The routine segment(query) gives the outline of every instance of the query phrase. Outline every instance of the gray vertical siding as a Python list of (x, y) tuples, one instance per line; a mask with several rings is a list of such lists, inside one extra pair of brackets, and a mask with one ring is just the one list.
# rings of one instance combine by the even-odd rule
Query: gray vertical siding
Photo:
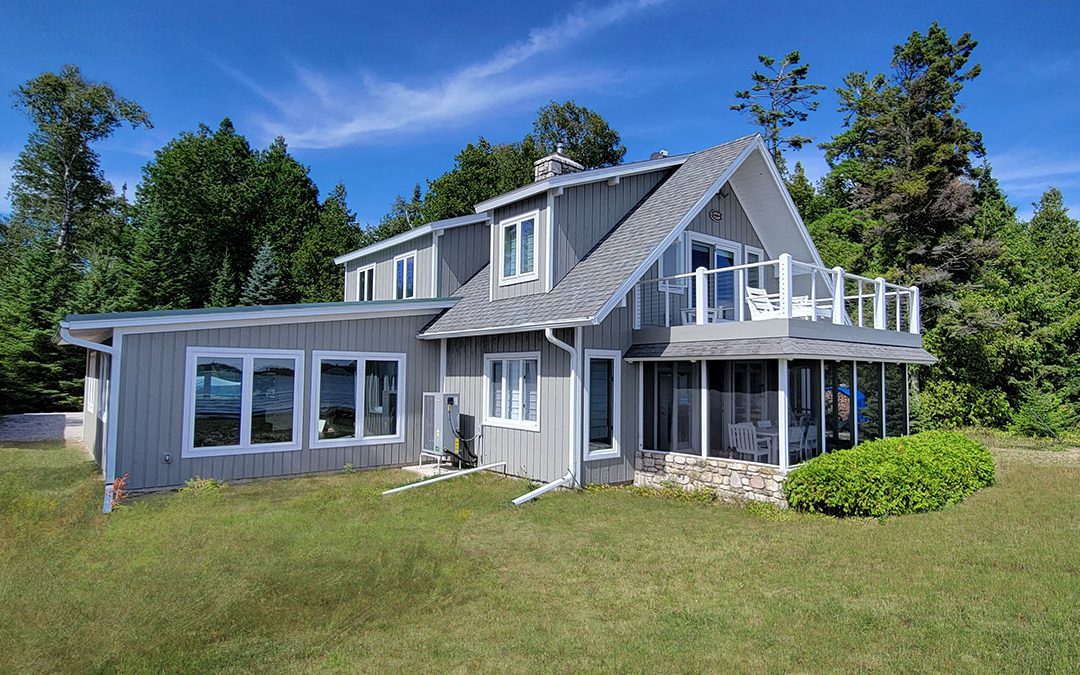
[[(176, 486), (197, 475), (228, 480), (338, 470), (347, 462), (358, 468), (399, 465), (417, 461), (419, 454), (422, 392), (437, 390), (439, 343), (414, 339), (416, 334), (430, 319), (431, 315), (359, 320), (335, 321), (124, 335), (119, 404), (116, 408), (117, 438), (116, 462), (118, 475), (130, 474), (129, 484), (133, 489)], [(185, 350), (190, 346), (304, 350), (305, 354), (301, 425), (301, 450), (196, 458), (182, 458)], [(309, 448), (312, 350), (405, 352), (406, 356), (405, 377), (406, 392), (404, 442), (339, 448)], [(172, 455), (171, 463), (163, 462), (166, 451)]]
[[(489, 250), (492, 264), (491, 285), (493, 299), (501, 299), (539, 293), (543, 292), (547, 271), (547, 257), (549, 220), (547, 210), (547, 194), (540, 194), (495, 210), (493, 214)], [(499, 287), (498, 280), (501, 273), (502, 253), (498, 248), (500, 223), (505, 220), (538, 209), (539, 214), (535, 232), (536, 262), (539, 276), (537, 280)]]
[(553, 285), (563, 278), (575, 264), (589, 252), (612, 228), (674, 170), (668, 169), (623, 177), (617, 185), (609, 186), (605, 180), (567, 188), (562, 195), (554, 198), (554, 276)]
[(481, 222), (445, 230), (439, 237), (438, 251), (439, 257), (439, 296), (450, 297), (467, 281), (489, 262), (490, 227), (487, 223)]
[[(505, 461), (508, 473), (547, 482), (563, 476), (569, 468), (571, 406), (569, 388), (570, 356), (546, 340), (541, 331), (529, 332), (448, 340), (446, 392), (461, 394), (461, 415), (470, 417), (462, 422), (463, 427), (480, 430), (482, 424), (487, 397), (484, 387), (484, 355), (504, 352), (540, 352), (539, 415), (540, 431), (529, 431), (484, 425), (480, 449), (483, 463)], [(573, 330), (556, 331), (556, 338), (572, 344)]]
[[(640, 364), (621, 361), (620, 457), (616, 458), (583, 462), (583, 479), (585, 483), (616, 483), (632, 481), (634, 477), (634, 463), (638, 442), (638, 371)], [(583, 328), (582, 341), (585, 349), (597, 349), (618, 350), (624, 354), (633, 343), (632, 312), (629, 307), (616, 307), (600, 325)]]
[[(729, 194), (726, 198), (717, 193), (688, 226), (686, 230), (702, 233), (756, 247), (763, 248), (760, 240), (742, 206), (730, 186), (726, 186), (720, 191)], [(709, 217), (709, 211), (718, 210), (724, 217), (718, 224)], [(779, 256), (781, 252), (766, 251), (766, 258)]]
[(432, 262), (433, 258), (432, 235), (428, 234), (402, 243), (382, 251), (350, 261), (346, 264), (345, 301), (357, 300), (357, 278), (360, 269), (375, 263), (374, 300), (383, 300), (394, 299), (395, 286), (394, 265), (394, 257), (411, 252), (416, 251), (415, 290), (415, 298), (432, 298)]

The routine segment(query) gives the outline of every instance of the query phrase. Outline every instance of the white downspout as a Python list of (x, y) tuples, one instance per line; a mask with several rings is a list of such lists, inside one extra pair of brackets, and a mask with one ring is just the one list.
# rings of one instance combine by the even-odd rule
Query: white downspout
[(537, 488), (513, 500), (515, 506), (523, 504), (547, 492), (559, 487), (573, 487), (580, 484), (581, 466), (581, 454), (580, 450), (581, 436), (579, 432), (581, 403), (579, 399), (581, 388), (580, 358), (581, 328), (576, 326), (574, 341), (577, 347), (569, 345), (555, 337), (552, 329), (548, 328), (544, 330), (545, 338), (552, 344), (568, 353), (570, 360), (570, 404), (572, 409), (569, 440), (570, 454), (568, 472), (562, 477)]

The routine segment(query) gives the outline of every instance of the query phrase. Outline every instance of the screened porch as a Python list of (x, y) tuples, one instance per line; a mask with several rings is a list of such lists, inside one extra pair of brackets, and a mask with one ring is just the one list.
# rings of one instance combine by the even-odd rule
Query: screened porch
[(670, 452), (762, 463), (786, 469), (830, 450), (849, 448), (860, 441), (907, 434), (909, 429), (909, 371), (905, 363), (843, 360), (793, 359), (699, 360), (642, 361), (640, 371), (640, 448), (651, 451)]

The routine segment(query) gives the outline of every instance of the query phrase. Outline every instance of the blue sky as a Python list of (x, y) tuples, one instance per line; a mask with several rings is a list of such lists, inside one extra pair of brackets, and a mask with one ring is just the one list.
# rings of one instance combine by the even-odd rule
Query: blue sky
[[(850, 70), (886, 70), (893, 45), (937, 19), (955, 35), (970, 31), (980, 43), (974, 55), (984, 72), (964, 93), (965, 118), (983, 133), (994, 170), (1023, 215), (1048, 185), (1060, 186), (1075, 216), (1080, 210), (1080, 89), (1074, 85), (1080, 65), (1080, 4), (1027, 2), (1021, 10), (999, 2), (840, 3), (836, 2), (704, 2), (689, 0), (633, 0), (529, 3), (525, 9), (508, 3), (368, 2), (69, 2), (1, 0), (0, 9), (0, 90), (7, 92), (38, 73), (75, 62), (89, 78), (106, 81), (147, 108), (156, 127), (152, 131), (124, 129), (99, 147), (108, 179), (134, 187), (152, 152), (180, 132), (227, 117), (259, 148), (281, 133), (325, 194), (339, 179), (348, 186), (350, 205), (364, 222), (378, 221), (396, 195), (449, 169), (456, 151), (482, 134), (495, 142), (518, 140), (527, 132), (538, 108), (550, 100), (571, 98), (600, 112), (621, 132), (631, 161), (664, 147), (673, 153), (699, 149), (754, 130), (742, 116), (728, 110), (736, 89), (745, 88), (759, 53), (778, 55), (799, 48), (815, 80), (831, 88), (821, 96), (821, 108), (800, 131), (823, 141), (841, 127), (833, 89)], [(10, 167), (30, 128), (25, 120), (5, 103), (0, 108), (0, 210), (5, 210)], [(826, 170), (820, 151), (812, 147), (795, 155), (814, 177)]]

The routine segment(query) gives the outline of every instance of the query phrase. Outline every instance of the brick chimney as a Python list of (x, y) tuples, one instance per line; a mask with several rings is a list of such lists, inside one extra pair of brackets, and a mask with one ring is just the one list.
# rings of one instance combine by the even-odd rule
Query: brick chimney
[(557, 176), (582, 171), (585, 167), (563, 154), (563, 145), (559, 142), (555, 152), (544, 157), (534, 162), (534, 181), (540, 181)]

